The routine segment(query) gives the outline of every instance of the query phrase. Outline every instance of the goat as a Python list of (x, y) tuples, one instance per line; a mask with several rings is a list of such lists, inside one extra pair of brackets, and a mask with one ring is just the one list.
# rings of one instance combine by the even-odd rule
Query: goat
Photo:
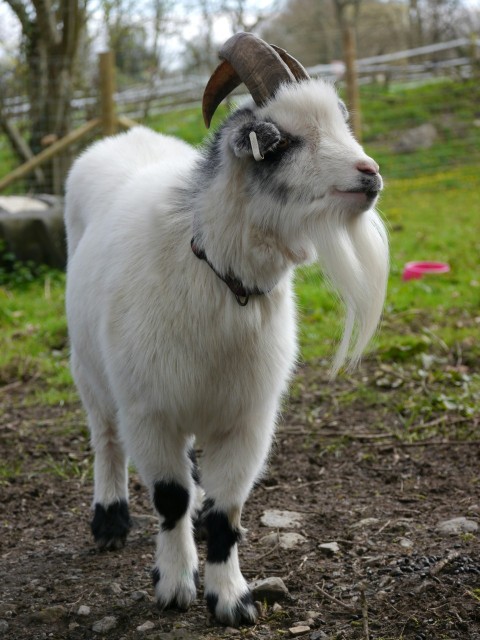
[[(76, 161), (67, 180), (66, 213), (68, 260), (66, 304), (71, 344), (71, 367), (88, 419), (95, 455), (92, 533), (99, 548), (116, 549), (124, 544), (130, 525), (127, 483), (127, 456), (132, 459), (148, 489), (160, 520), (153, 576), (158, 607), (188, 608), (196, 596), (198, 561), (192, 523), (199, 514), (208, 536), (203, 589), (209, 609), (219, 622), (231, 626), (255, 622), (258, 614), (239, 565), (237, 545), (242, 536), (241, 510), (267, 459), (279, 408), (297, 359), (296, 316), (292, 279), (295, 266), (318, 260), (346, 305), (345, 329), (332, 370), (356, 363), (376, 328), (383, 307), (388, 269), (388, 245), (384, 226), (374, 208), (382, 183), (377, 164), (366, 155), (349, 130), (344, 107), (330, 83), (310, 78), (304, 68), (286, 52), (250, 34), (239, 33), (228, 40), (220, 51), (221, 62), (206, 85), (202, 107), (207, 127), (220, 101), (243, 81), (254, 100), (231, 113), (201, 150), (141, 127), (96, 143)], [(194, 441), (202, 449), (200, 486), (194, 453)]]

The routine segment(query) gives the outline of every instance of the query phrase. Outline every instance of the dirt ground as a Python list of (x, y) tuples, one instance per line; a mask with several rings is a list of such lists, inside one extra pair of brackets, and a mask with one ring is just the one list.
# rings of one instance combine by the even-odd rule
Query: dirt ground
[[(79, 406), (46, 408), (27, 401), (33, 389), (28, 385), (10, 385), (0, 396), (3, 412), (0, 434), (0, 452), (11, 472), (0, 478), (1, 514), (0, 635), (17, 640), (50, 638), (78, 640), (100, 638), (156, 640), (234, 638), (268, 639), (293, 637), (292, 628), (303, 626), (302, 639), (345, 639), (480, 640), (480, 548), (478, 532), (443, 535), (438, 528), (439, 522), (457, 517), (480, 523), (479, 467), (480, 445), (474, 436), (469, 443), (457, 436), (456, 423), (478, 431), (478, 417), (468, 419), (439, 408), (428, 415), (428, 423), (451, 427), (429, 442), (396, 438), (402, 424), (395, 406), (395, 388), (391, 390), (391, 402), (344, 401), (357, 383), (353, 377), (329, 384), (322, 368), (304, 367), (299, 372), (293, 396), (286, 404), (267, 473), (252, 493), (243, 513), (248, 535), (240, 550), (242, 568), (247, 579), (281, 576), (290, 594), (275, 605), (264, 606), (259, 624), (237, 630), (221, 628), (210, 620), (201, 596), (188, 612), (159, 612), (154, 605), (150, 574), (154, 550), (156, 521), (144, 490), (134, 472), (130, 480), (131, 510), (135, 524), (124, 550), (105, 553), (97, 552), (90, 537), (91, 461), (83, 414)], [(278, 542), (261, 540), (275, 530), (261, 525), (261, 514), (272, 509), (295, 511), (304, 517), (295, 532), (304, 536), (302, 543), (286, 551)], [(96, 632), (93, 625), (107, 616), (114, 618), (111, 631)], [(319, 545), (336, 541), (339, 550), (328, 553)], [(370, 375), (368, 364), (363, 381)]]

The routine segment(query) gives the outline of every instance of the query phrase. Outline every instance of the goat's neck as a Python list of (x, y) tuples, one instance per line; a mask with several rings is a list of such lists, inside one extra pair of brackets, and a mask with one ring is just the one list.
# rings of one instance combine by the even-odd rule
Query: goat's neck
[(252, 222), (255, 218), (252, 214), (252, 203), (242, 188), (231, 179), (228, 183), (223, 179), (213, 179), (211, 185), (196, 197), (194, 225), (194, 236), (217, 271), (224, 274), (229, 273), (240, 279), (246, 287), (269, 291), (286, 276), (290, 274), (295, 265), (304, 262), (309, 258), (303, 249), (289, 246), (272, 230), (267, 230)]

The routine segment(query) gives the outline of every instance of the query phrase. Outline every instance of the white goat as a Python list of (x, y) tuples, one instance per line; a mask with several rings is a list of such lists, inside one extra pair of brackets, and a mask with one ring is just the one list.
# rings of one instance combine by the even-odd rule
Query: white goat
[(127, 502), (127, 456), (131, 457), (150, 492), (161, 522), (153, 574), (158, 605), (187, 608), (196, 596), (198, 560), (191, 520), (199, 513), (201, 492), (192, 446), (195, 438), (202, 450), (202, 487), (206, 496), (201, 517), (208, 536), (204, 581), (207, 606), (220, 622), (234, 626), (255, 621), (258, 615), (238, 562), (237, 543), (241, 536), (240, 514), (245, 501), (267, 458), (280, 402), (297, 358), (296, 323), (292, 276), (295, 265), (319, 260), (346, 305), (346, 328), (334, 365), (335, 372), (348, 358), (355, 363), (376, 328), (383, 305), (388, 267), (388, 247), (384, 227), (373, 207), (383, 183), (376, 166), (353, 137), (333, 86), (308, 77), (301, 65), (281, 49), (273, 48), (251, 34), (236, 34), (219, 52), (224, 59), (208, 83), (203, 101), (207, 126), (219, 101), (243, 80), (255, 101), (231, 114), (201, 152), (175, 139), (141, 128), (98, 142), (76, 162), (68, 179), (66, 213), (69, 252), (67, 298), (73, 373), (88, 415), (95, 455), (95, 480), (93, 534), (100, 548), (116, 548), (124, 543), (130, 524)]

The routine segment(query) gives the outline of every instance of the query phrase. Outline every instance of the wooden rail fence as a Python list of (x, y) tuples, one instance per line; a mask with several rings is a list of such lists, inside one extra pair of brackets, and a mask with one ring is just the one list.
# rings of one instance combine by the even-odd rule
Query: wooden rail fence
[(24, 163), (0, 179), (0, 192), (17, 180), (24, 177), (60, 153), (69, 146), (98, 129), (105, 136), (114, 134), (118, 128), (130, 128), (136, 125), (136, 122), (125, 116), (117, 116), (114, 99), (115, 83), (114, 58), (113, 52), (109, 51), (99, 54), (100, 88), (100, 113), (99, 117), (91, 119), (52, 144), (47, 148)]

